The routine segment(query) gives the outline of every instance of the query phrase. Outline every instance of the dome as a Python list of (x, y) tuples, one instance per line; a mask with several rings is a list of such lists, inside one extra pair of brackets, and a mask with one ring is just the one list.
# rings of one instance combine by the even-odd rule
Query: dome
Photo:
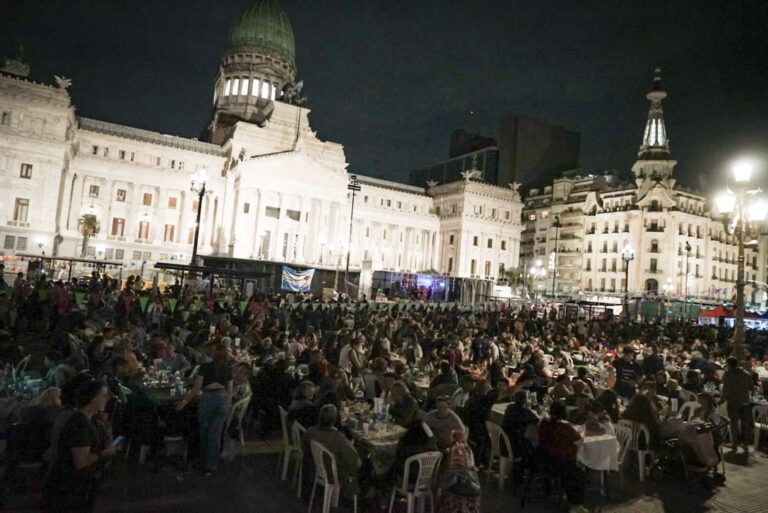
[(295, 59), (295, 45), (293, 32), (287, 16), (280, 6), (277, 0), (256, 0), (251, 6), (242, 12), (233, 25), (229, 37), (228, 50), (237, 50), (247, 48), (256, 48), (274, 53), (294, 63)]

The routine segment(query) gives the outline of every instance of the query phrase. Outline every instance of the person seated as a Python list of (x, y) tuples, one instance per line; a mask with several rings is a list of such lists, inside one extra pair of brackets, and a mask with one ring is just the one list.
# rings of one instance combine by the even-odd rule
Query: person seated
[(667, 392), (667, 384), (670, 378), (669, 374), (666, 370), (662, 369), (654, 375), (654, 382), (656, 389), (656, 394), (662, 396), (668, 397)]
[(27, 423), (48, 424), (53, 424), (54, 419), (63, 409), (61, 396), (62, 392), (59, 387), (50, 387), (46, 389), (26, 407), (20, 411), (19, 421), (23, 424)]
[(625, 411), (621, 416), (622, 419), (636, 422), (643, 425), (649, 430), (651, 440), (644, 442), (648, 445), (645, 447), (640, 447), (641, 450), (654, 449), (659, 446), (659, 432), (661, 424), (659, 414), (652, 402), (646, 395), (640, 394), (636, 394), (630, 401)]
[(670, 399), (670, 403), (674, 399), (678, 401), (678, 407), (682, 406), (681, 389), (678, 380), (671, 378), (667, 380), (666, 387), (666, 393), (662, 394)]
[(439, 448), (444, 449), (450, 446), (452, 440), (451, 433), (454, 430), (467, 431), (461, 420), (456, 413), (451, 410), (450, 402), (450, 398), (446, 396), (441, 396), (436, 399), (435, 409), (424, 416), (424, 421), (432, 430), (436, 438)]
[(348, 497), (358, 493), (358, 471), (361, 465), (361, 460), (354, 447), (342, 432), (335, 427), (338, 419), (337, 409), (334, 405), (328, 404), (319, 409), (317, 425), (308, 428), (303, 437), (304, 447), (304, 454), (312, 458), (311, 441), (315, 441), (321, 444), (334, 455), (336, 461), (343, 494)]
[(244, 362), (235, 365), (234, 372), (234, 385), (232, 401), (233, 405), (237, 402), (252, 396), (252, 389), (250, 383), (252, 372), (250, 365)]
[(615, 435), (615, 431), (611, 419), (602, 403), (596, 400), (591, 401), (587, 409), (587, 419), (585, 423), (585, 431), (590, 434), (606, 434)]
[(507, 406), (501, 426), (509, 438), (512, 446), (513, 454), (522, 454), (526, 432), (530, 426), (534, 426), (538, 425), (540, 419), (530, 408), (528, 401), (528, 393), (522, 390), (515, 393), (513, 403)]
[(176, 352), (177, 346), (176, 342), (172, 339), (171, 339), (164, 342), (164, 356), (162, 359), (162, 366), (164, 370), (169, 370), (174, 373), (178, 372), (183, 375), (192, 366), (185, 356)]
[(454, 369), (447, 360), (441, 360), (439, 364), (440, 373), (430, 382), (430, 389), (441, 385), (458, 385), (458, 378)]
[[(417, 420), (408, 425), (405, 433), (398, 443), (396, 451), (395, 461), (392, 468), (394, 472), (395, 481), (399, 486), (402, 482), (405, 471), (405, 461), (411, 456), (422, 453), (437, 450), (437, 444), (434, 435), (429, 427), (423, 421)], [(418, 465), (412, 464), (409, 476), (409, 485), (415, 484), (416, 479), (418, 472)]]
[(595, 399), (601, 404), (612, 423), (618, 422), (620, 415), (618, 400), (618, 396), (615, 391), (611, 389), (607, 389)]
[(397, 381), (392, 385), (391, 392), (391, 404), (389, 413), (395, 423), (406, 428), (421, 418), (421, 411), (417, 402), (411, 395), (406, 385), (401, 381)]
[(587, 366), (581, 366), (577, 368), (577, 377), (580, 381), (585, 382), (594, 398), (597, 394), (597, 391), (594, 385), (594, 381), (589, 373)]
[(475, 389), (476, 383), (470, 376), (463, 376), (461, 382), (461, 387), (456, 390), (451, 397), (451, 405), (453, 409), (460, 417), (463, 416), (464, 408), (466, 403), (469, 399), (473, 390)]
[(592, 401), (585, 393), (575, 394), (575, 409), (572, 409), (567, 415), (568, 422), (572, 424), (581, 425), (585, 424), (588, 419), (589, 407)]
[(565, 406), (558, 402), (553, 402), (549, 411), (549, 418), (542, 420), (538, 429), (540, 448), (544, 452), (545, 462), (550, 474), (560, 478), (564, 490), (572, 511), (587, 511), (583, 508), (586, 480), (585, 471), (577, 464), (577, 455), (578, 447), (576, 443), (581, 440), (581, 435), (570, 425), (565, 420), (567, 411)]
[(76, 369), (65, 360), (60, 352), (56, 351), (49, 351), (44, 358), (44, 365), (48, 370), (43, 380), (51, 386), (62, 387), (73, 377), (77, 374)]
[(551, 395), (553, 400), (558, 401), (565, 400), (569, 396), (573, 395), (574, 393), (569, 373), (567, 371), (557, 377), (556, 383), (552, 390)]
[(319, 410), (316, 404), (313, 402), (317, 388), (311, 381), (304, 381), (299, 384), (294, 398), (288, 409), (288, 426), (290, 430), (295, 420), (302, 426), (306, 428), (315, 425), (318, 420), (318, 414)]
[(686, 372), (685, 378), (685, 382), (682, 387), (683, 389), (696, 394), (703, 392), (703, 385), (701, 381), (701, 371), (692, 369), (691, 369)]

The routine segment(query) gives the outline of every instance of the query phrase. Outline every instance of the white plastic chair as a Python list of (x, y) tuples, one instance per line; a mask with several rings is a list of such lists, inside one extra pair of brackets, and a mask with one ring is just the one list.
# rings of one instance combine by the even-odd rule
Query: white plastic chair
[[(338, 470), (336, 460), (333, 454), (319, 442), (312, 440), (310, 445), (316, 471), (311, 495), (310, 499), (308, 512), (311, 513), (317, 485), (324, 486), (324, 492), (322, 513), (329, 513), (332, 504), (337, 507), (341, 487), (338, 476)], [(357, 494), (353, 498), (354, 513), (357, 513)], [(325, 467), (327, 462), (331, 468)]]
[(688, 401), (683, 404), (679, 411), (679, 417), (683, 420), (687, 422), (691, 420), (696, 412), (701, 406), (698, 402)]
[(670, 401), (670, 406), (671, 412), (676, 413), (678, 412), (679, 408), (679, 399), (677, 398), (671, 398)]
[(567, 370), (572, 370), (574, 367), (574, 361), (570, 353), (562, 351), (561, 354), (565, 362)]
[(679, 391), (680, 397), (685, 400), (683, 401), (690, 402), (697, 402), (698, 397), (696, 393), (684, 389), (680, 389)]
[(227, 433), (232, 422), (236, 418), (241, 428), (239, 434), (240, 446), (244, 445), (244, 436), (242, 426), (242, 421), (252, 396), (248, 396), (235, 403), (231, 408), (225, 423), (225, 428), (223, 433)]
[(294, 421), (291, 429), (292, 433), (292, 443), (296, 450), (296, 466), (294, 472), (293, 485), (297, 487), (297, 498), (301, 498), (303, 471), (303, 456), (304, 458), (302, 439), (306, 429), (298, 421)]
[[(422, 501), (420, 511), (424, 511), (424, 502), (428, 496), (430, 500), (430, 512), (434, 513), (434, 496), (432, 490), (433, 481), (442, 458), (442, 453), (438, 451), (432, 451), (414, 455), (407, 458), (404, 464), (404, 474), (402, 482), (394, 486), (392, 493), (388, 513), (392, 513), (395, 499), (397, 494), (405, 495), (407, 499), (407, 513), (414, 513), (417, 501)], [(412, 487), (410, 484), (410, 471), (413, 463), (418, 464), (418, 471), (416, 481)]]
[(279, 406), (282, 434), (282, 449), (281, 454), (278, 459), (278, 469), (281, 473), (281, 479), (284, 481), (287, 477), (289, 463), (291, 458), (299, 448), (294, 447), (291, 438), (291, 434), (288, 425), (288, 414), (286, 410)]
[[(513, 455), (510, 441), (507, 435), (499, 425), (490, 421), (486, 421), (485, 425), (490, 437), (491, 445), (491, 449), (487, 469), (492, 470), (494, 461), (497, 457), (499, 461), (499, 469), (498, 473), (499, 483), (499, 489), (503, 490), (504, 483), (509, 475), (513, 462)], [(506, 456), (501, 455), (502, 442), (506, 452)]]
[(618, 470), (620, 478), (623, 484), (623, 465), (626, 455), (629, 450), (632, 440), (633, 433), (631, 427), (620, 422), (614, 426), (615, 433), (618, 443), (619, 441), (618, 466)]
[[(649, 449), (651, 441), (650, 437), (650, 433), (647, 427), (642, 424), (636, 422), (625, 420), (620, 420), (616, 427), (623, 426), (631, 431), (630, 442), (626, 450), (638, 453), (638, 463), (640, 482), (644, 481), (646, 465), (646, 456), (651, 455), (651, 466), (655, 458), (654, 452)], [(646, 449), (640, 450), (640, 440), (642, 436), (645, 441), (645, 445)]]
[(548, 363), (546, 364), (552, 365), (554, 362), (554, 356), (550, 354), (544, 354), (544, 360)]
[(756, 452), (759, 447), (760, 431), (768, 431), (768, 406), (762, 405), (757, 405), (752, 408), (754, 436), (754, 448)]

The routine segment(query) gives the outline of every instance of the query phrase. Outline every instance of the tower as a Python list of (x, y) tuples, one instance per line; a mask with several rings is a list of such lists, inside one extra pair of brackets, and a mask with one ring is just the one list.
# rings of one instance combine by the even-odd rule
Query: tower
[(253, 4), (242, 12), (234, 23), (228, 37), (226, 50), (222, 56), (215, 84), (212, 116), (206, 131), (205, 138), (218, 145), (227, 139), (233, 126), (240, 120), (263, 126), (269, 119), (274, 107), (273, 102), (281, 98), (285, 86), (293, 83), (296, 74), (294, 37), (288, 17), (279, 5), (278, 0), (255, 0)]
[(661, 88), (661, 69), (657, 67), (654, 74), (653, 88), (645, 97), (651, 102), (642, 142), (637, 155), (638, 159), (632, 168), (638, 188), (647, 190), (649, 182), (662, 182), (671, 189), (674, 185), (673, 171), (676, 161), (672, 160), (663, 113), (662, 102), (668, 94)]

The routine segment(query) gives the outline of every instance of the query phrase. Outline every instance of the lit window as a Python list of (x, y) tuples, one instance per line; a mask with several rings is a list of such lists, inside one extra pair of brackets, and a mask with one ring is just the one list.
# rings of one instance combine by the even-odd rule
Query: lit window
[(124, 234), (124, 230), (125, 220), (122, 218), (113, 218), (112, 225), (111, 236), (117, 236), (122, 237)]
[(138, 238), (141, 239), (145, 239), (145, 240), (149, 238), (149, 222), (145, 221), (141, 221), (139, 224), (138, 234)]
[(545, 210), (541, 212), (541, 218), (543, 219), (547, 219), (549, 216), (549, 211), (547, 210)]
[(274, 100), (275, 100), (276, 96), (276, 87), (277, 86), (273, 85), (271, 87), (271, 99)]
[(240, 85), (240, 95), (248, 95), (249, 79), (245, 78), (247, 79), (242, 79)]
[(261, 83), (261, 97), (264, 99), (269, 99), (269, 95), (270, 87), (269, 89), (270, 84), (266, 81)]
[(22, 198), (17, 198), (15, 201), (14, 212), (14, 216), (13, 220), (21, 222), (27, 222), (29, 207), (29, 200)]
[(231, 80), (227, 78), (225, 86), (224, 95), (226, 96), (230, 95), (231, 89)]
[(536, 221), (536, 215), (535, 213), (531, 213), (530, 215), (529, 213), (528, 220), (531, 221)]
[(164, 242), (172, 242), (174, 238), (174, 236), (175, 226), (171, 224), (166, 224), (164, 228)]
[(152, 194), (150, 193), (144, 193), (143, 196), (143, 205), (146, 206), (151, 206), (152, 204)]
[(176, 209), (177, 205), (177, 198), (175, 197), (169, 197), (168, 200), (168, 208), (172, 209)]
[(232, 95), (238, 95), (239, 85), (239, 80), (240, 79), (237, 78), (233, 79), (232, 90)]
[(254, 96), (258, 96), (259, 92), (260, 83), (258, 79), (253, 79), (252, 82), (251, 95)]

